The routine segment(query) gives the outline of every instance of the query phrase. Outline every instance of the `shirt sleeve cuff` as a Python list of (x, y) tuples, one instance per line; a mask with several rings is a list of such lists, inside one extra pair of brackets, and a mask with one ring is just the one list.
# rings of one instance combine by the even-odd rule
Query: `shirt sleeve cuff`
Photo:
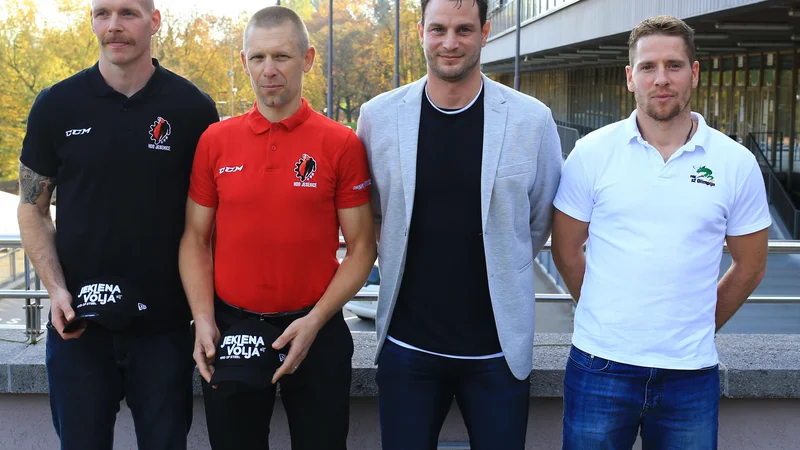
[(359, 196), (359, 197), (344, 199), (337, 199), (335, 205), (337, 209), (345, 209), (357, 207), (365, 204), (369, 202), (369, 196)]
[(746, 226), (742, 226), (727, 230), (725, 235), (732, 236), (741, 236), (753, 233), (764, 229), (769, 227), (772, 223), (771, 218), (767, 218), (753, 224)]
[(590, 222), (591, 216), (583, 213), (575, 209), (565, 205), (557, 199), (554, 203), (554, 207), (563, 213), (577, 220), (584, 222)]
[(202, 206), (210, 208), (216, 208), (218, 205), (218, 200), (214, 199), (200, 195), (195, 192), (189, 192), (189, 197), (196, 203)]

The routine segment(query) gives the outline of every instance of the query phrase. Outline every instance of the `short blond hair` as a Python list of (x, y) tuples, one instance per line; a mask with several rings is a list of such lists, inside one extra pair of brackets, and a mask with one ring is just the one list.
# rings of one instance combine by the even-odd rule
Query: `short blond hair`
[(647, 18), (632, 29), (628, 42), (629, 48), (629, 63), (633, 67), (636, 47), (639, 40), (644, 37), (654, 35), (674, 36), (681, 37), (684, 41), (690, 64), (695, 61), (695, 57), (694, 30), (683, 21), (672, 16), (662, 15)]
[(288, 21), (292, 23), (295, 29), (299, 48), (301, 53), (305, 53), (309, 49), (310, 45), (309, 35), (305, 24), (298, 14), (290, 8), (275, 5), (266, 7), (256, 12), (249, 20), (245, 28), (243, 45), (246, 49), (247, 39), (252, 29), (257, 28), (267, 29), (279, 26)]

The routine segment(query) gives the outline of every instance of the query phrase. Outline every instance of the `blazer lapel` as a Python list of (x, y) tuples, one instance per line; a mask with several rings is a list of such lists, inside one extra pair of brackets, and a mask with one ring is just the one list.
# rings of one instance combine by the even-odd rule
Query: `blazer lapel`
[(490, 202), (504, 140), (507, 120), (507, 106), (502, 93), (493, 81), (484, 76), (484, 118), (483, 147), (481, 177), (481, 202), (482, 226), (485, 233), (488, 217)]
[(413, 208), (416, 178), (417, 152), (418, 146), (418, 135), (422, 96), (427, 77), (423, 77), (415, 83), (408, 91), (402, 102), (398, 106), (397, 119), (397, 128), (399, 147), (401, 172), (405, 204), (406, 220), (406, 229), (410, 226), (411, 217)]

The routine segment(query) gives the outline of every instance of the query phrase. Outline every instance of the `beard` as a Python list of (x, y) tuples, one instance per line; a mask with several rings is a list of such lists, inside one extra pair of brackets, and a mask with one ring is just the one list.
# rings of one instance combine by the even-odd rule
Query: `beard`
[(270, 95), (263, 93), (260, 89), (258, 85), (255, 81), (251, 79), (251, 84), (258, 100), (264, 105), (270, 107), (278, 107), (288, 103), (289, 93), (284, 84), (284, 88), (278, 93)]
[(257, 96), (261, 103), (269, 107), (274, 107), (281, 106), (287, 103), (288, 93), (283, 93), (269, 96), (264, 94), (259, 93)]
[(463, 79), (478, 65), (480, 58), (480, 52), (476, 52), (473, 54), (467, 53), (462, 66), (443, 66), (438, 64), (437, 59), (437, 55), (431, 55), (426, 50), (425, 54), (428, 66), (437, 77), (448, 82), (455, 82)]
[(691, 90), (687, 89), (681, 96), (675, 95), (675, 104), (666, 111), (660, 110), (657, 105), (649, 101), (650, 99), (650, 94), (645, 94), (641, 95), (637, 93), (636, 97), (638, 105), (644, 105), (644, 112), (650, 117), (656, 121), (661, 122), (666, 122), (675, 118), (689, 106), (691, 101)]

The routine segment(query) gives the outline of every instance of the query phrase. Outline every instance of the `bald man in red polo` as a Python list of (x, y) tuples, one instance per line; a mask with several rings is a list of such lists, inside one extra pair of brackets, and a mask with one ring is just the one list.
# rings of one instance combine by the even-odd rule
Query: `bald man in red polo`
[[(340, 309), (363, 286), (377, 255), (369, 202), (370, 181), (365, 149), (353, 131), (313, 111), (301, 96), (303, 75), (311, 69), (316, 51), (309, 45), (307, 29), (296, 13), (284, 7), (268, 7), (256, 13), (247, 24), (241, 58), (258, 100), (252, 111), (210, 127), (201, 137), (194, 160), (187, 208), (185, 232), (180, 247), (180, 271), (194, 319), (196, 334), (194, 357), (202, 376), (208, 426), (212, 449), (267, 448), (276, 384), (280, 379), (282, 400), (287, 413), (293, 449), (337, 450), (346, 448), (353, 341)], [(263, 319), (283, 332), (271, 347), (289, 352), (265, 389), (209, 385), (220, 334), (242, 320)], [(336, 260), (340, 227), (347, 245), (347, 254), (341, 264)], [(212, 252), (212, 229), (215, 238)]]

